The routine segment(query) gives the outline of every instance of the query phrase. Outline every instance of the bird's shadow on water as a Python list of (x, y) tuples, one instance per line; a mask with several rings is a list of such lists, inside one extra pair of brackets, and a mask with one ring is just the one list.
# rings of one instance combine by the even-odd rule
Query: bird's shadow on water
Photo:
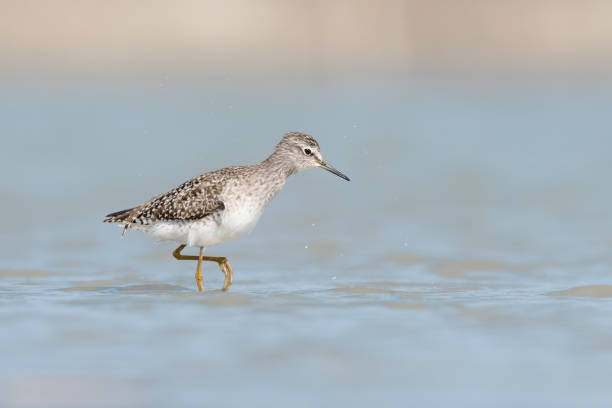
[(153, 297), (159, 300), (177, 298), (190, 299), (196, 303), (219, 307), (238, 307), (251, 305), (253, 302), (253, 296), (248, 293), (239, 291), (227, 292), (220, 289), (215, 289), (211, 288), (200, 292), (193, 288), (176, 285), (160, 283), (133, 284), (117, 286), (111, 285), (88, 285), (87, 282), (82, 282), (76, 285), (59, 289), (61, 292), (77, 294), (82, 293), (93, 293), (104, 296), (119, 296), (124, 295), (135, 296), (134, 301), (138, 298), (143, 299), (147, 299)]
[(105, 295), (148, 295), (172, 297), (192, 297), (207, 303), (212, 303), (220, 305), (232, 305), (245, 304), (244, 299), (240, 300), (237, 298), (243, 298), (249, 293), (238, 291), (224, 291), (221, 289), (210, 288), (200, 292), (196, 289), (191, 287), (161, 283), (130, 284), (124, 285), (101, 284), (101, 282), (76, 282), (71, 286), (59, 288), (58, 291), (66, 293), (93, 293)]
[(140, 284), (136, 284), (120, 286), (108, 285), (89, 285), (87, 281), (80, 284), (59, 289), (62, 291), (69, 292), (90, 292), (113, 293), (153, 294), (155, 293), (160, 294), (184, 293), (193, 292), (193, 290), (185, 287), (175, 285), (158, 283)]

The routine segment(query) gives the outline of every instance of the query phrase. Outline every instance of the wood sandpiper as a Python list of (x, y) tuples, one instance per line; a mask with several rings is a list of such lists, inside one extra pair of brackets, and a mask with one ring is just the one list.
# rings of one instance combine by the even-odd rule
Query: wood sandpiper
[[(321, 154), (318, 142), (311, 136), (300, 132), (291, 132), (284, 135), (270, 156), (259, 164), (229, 167), (206, 173), (187, 181), (169, 192), (156, 196), (140, 206), (108, 214), (103, 222), (118, 223), (123, 226), (123, 234), (129, 229), (139, 230), (152, 235), (158, 239), (180, 242), (180, 246), (172, 254), (178, 260), (197, 260), (196, 281), (199, 291), (203, 290), (201, 266), (203, 261), (217, 262), (225, 277), (222, 290), (227, 291), (232, 284), (233, 272), (227, 258), (203, 256), (205, 249), (243, 236), (253, 229), (266, 206), (281, 189), (289, 176), (306, 169), (320, 167), (348, 181), (348, 177), (324, 161)], [(180, 252), (187, 246), (199, 247), (199, 256), (187, 256)]]

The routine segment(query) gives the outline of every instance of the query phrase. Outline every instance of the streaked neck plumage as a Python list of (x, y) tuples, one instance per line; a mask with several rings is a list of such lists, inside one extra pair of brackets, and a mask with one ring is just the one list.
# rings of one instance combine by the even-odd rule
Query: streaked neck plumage
[(288, 178), (289, 176), (298, 172), (297, 168), (286, 151), (282, 146), (277, 146), (277, 147), (272, 154), (258, 165), (259, 166), (266, 169), (266, 171), (279, 177)]
[(262, 189), (261, 193), (264, 197), (266, 206), (281, 190), (289, 176), (298, 172), (298, 170), (286, 152), (277, 147), (273, 153), (265, 160), (254, 166), (256, 170), (255, 175), (260, 181), (258, 188)]

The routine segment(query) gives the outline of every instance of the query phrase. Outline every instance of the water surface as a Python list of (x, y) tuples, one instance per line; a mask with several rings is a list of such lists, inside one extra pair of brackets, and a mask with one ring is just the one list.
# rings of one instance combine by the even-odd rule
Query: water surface
[[(608, 406), (612, 394), (608, 386), (612, 373), (612, 268), (609, 176), (612, 170), (611, 97), (605, 87), (567, 87), (477, 88), (445, 83), (407, 83), (397, 87), (290, 86), (284, 89), (253, 85), (236, 89), (229, 83), (188, 87), (170, 80), (161, 85), (123, 87), (9, 86), (0, 98), (2, 205), (0, 284), (0, 400), (3, 407), (272, 405), (277, 406), (393, 405), (398, 406)], [(327, 160), (352, 178), (349, 184), (325, 172), (312, 170), (292, 177), (248, 237), (208, 250), (209, 254), (230, 257), (236, 280), (229, 293), (219, 292), (224, 277), (214, 264), (205, 264), (203, 295), (195, 292), (194, 264), (172, 259), (173, 246), (130, 231), (123, 240), (119, 229), (101, 222), (106, 213), (138, 204), (197, 174), (223, 166), (261, 161), (287, 130), (303, 130), (318, 137)]]

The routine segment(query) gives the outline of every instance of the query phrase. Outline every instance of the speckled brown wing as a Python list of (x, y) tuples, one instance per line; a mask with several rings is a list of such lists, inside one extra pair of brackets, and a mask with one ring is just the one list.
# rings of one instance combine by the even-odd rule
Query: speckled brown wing
[(225, 209), (224, 203), (218, 198), (223, 185), (214, 177), (203, 175), (190, 180), (168, 192), (153, 198), (141, 206), (133, 209), (126, 213), (110, 219), (108, 221), (125, 223), (124, 233), (133, 224), (147, 225), (160, 221), (193, 221), (202, 219), (219, 213)]
[(124, 233), (129, 228), (138, 224), (147, 225), (162, 221), (182, 221), (189, 222), (211, 217), (218, 217), (225, 209), (225, 205), (220, 196), (228, 181), (247, 176), (254, 171), (252, 166), (235, 166), (221, 169), (198, 176), (184, 183), (167, 193), (154, 197), (141, 206), (108, 214), (104, 222), (125, 224)]

